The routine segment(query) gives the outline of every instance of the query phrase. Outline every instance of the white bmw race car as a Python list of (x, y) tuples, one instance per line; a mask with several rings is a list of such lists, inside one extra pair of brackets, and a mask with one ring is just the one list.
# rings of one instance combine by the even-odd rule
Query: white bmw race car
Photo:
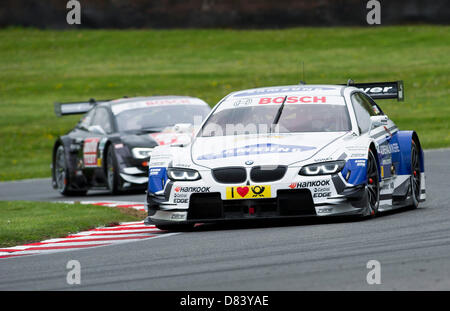
[(425, 200), (424, 156), (418, 136), (414, 131), (400, 131), (373, 99), (396, 98), (403, 101), (403, 81), (355, 84), (351, 81), (346, 85), (299, 85), (261, 88), (233, 92), (221, 100), (208, 116), (191, 142), (183, 145), (159, 146), (154, 148), (149, 164), (149, 179), (147, 195), (148, 209), (147, 224), (154, 224), (159, 228), (169, 230), (185, 229), (199, 222), (215, 222), (225, 220), (351, 215), (372, 216), (380, 212), (406, 206), (417, 207), (420, 201)]

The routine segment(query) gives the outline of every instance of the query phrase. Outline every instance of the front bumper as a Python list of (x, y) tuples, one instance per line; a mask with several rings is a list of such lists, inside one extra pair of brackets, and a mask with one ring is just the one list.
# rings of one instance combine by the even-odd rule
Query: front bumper
[(156, 224), (179, 223), (215, 222), (227, 220), (262, 219), (276, 219), (306, 217), (327, 216), (364, 215), (367, 200), (365, 187), (348, 185), (338, 174), (332, 176), (310, 177), (296, 177), (302, 181), (271, 183), (271, 198), (227, 199), (226, 194), (226, 188), (231, 185), (217, 184), (213, 186), (205, 186), (205, 180), (187, 183), (176, 183), (170, 182), (166, 185), (165, 190), (157, 195), (150, 192), (147, 196), (149, 218), (146, 222)]
[(124, 189), (144, 189), (147, 187), (148, 179), (148, 168), (138, 165), (140, 166), (127, 166), (120, 169), (119, 175), (122, 180), (122, 184)]

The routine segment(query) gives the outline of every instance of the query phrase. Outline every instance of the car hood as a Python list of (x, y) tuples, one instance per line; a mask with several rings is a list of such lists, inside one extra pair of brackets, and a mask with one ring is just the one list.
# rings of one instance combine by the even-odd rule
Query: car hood
[(293, 163), (307, 160), (312, 157), (325, 147), (334, 142), (347, 133), (343, 132), (318, 132), (316, 133), (300, 133), (257, 135), (222, 136), (218, 137), (197, 137), (193, 143), (191, 149), (191, 153), (192, 159), (195, 164), (211, 168), (230, 166), (240, 166), (251, 165), (288, 165)]
[(165, 132), (160, 132), (156, 133), (134, 134), (130, 134), (122, 137), (122, 141), (126, 144), (131, 147), (143, 147), (152, 148), (156, 146), (161, 146), (174, 144), (178, 143), (182, 143), (190, 139), (190, 135), (185, 133)]

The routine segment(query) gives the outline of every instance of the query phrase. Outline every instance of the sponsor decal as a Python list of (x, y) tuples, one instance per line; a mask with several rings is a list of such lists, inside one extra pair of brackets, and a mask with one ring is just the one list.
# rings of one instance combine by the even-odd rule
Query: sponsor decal
[(392, 181), (391, 183), (387, 183), (382, 186), (381, 189), (382, 190), (387, 190), (394, 189), (394, 184)]
[(237, 107), (242, 106), (246, 106), (251, 105), (252, 101), (252, 99), (250, 98), (243, 98), (245, 99), (240, 99), (234, 102), (233, 105), (233, 106)]
[(270, 144), (262, 144), (248, 145), (243, 147), (224, 150), (220, 153), (210, 154), (203, 155), (198, 157), (197, 160), (208, 160), (233, 157), (253, 155), (258, 154), (286, 153), (302, 152), (316, 149), (316, 147), (306, 146), (286, 145), (274, 144), (268, 143)]
[(326, 192), (322, 193), (315, 193), (313, 194), (313, 198), (322, 198), (329, 197), (331, 194), (331, 192)]
[(379, 146), (379, 150), (382, 155), (387, 155), (392, 153), (396, 153), (400, 152), (400, 149), (398, 143), (392, 143), (394, 144), (381, 145)]
[(400, 149), (398, 143), (394, 143), (389, 145), (390, 147), (390, 149), (392, 153), (396, 153), (400, 152)]
[(336, 88), (326, 87), (314, 87), (294, 86), (289, 86), (285, 87), (277, 87), (258, 89), (251, 90), (240, 92), (233, 96), (235, 97), (239, 97), (250, 96), (268, 94), (284, 93), (295, 92), (319, 91), (333, 90)]
[(174, 199), (174, 203), (179, 204), (185, 204), (189, 203), (189, 200), (187, 199)]
[(169, 145), (177, 142), (178, 140), (178, 135), (173, 133), (155, 133), (149, 135), (160, 145)]
[(149, 174), (150, 176), (155, 175), (159, 175), (160, 173), (162, 168), (153, 168), (149, 170)]
[(305, 182), (291, 183), (289, 186), (289, 188), (293, 189), (298, 188), (306, 188), (317, 187), (330, 186), (330, 179), (326, 179), (328, 180), (309, 181)]
[(188, 194), (184, 193), (175, 193), (174, 196), (174, 198), (187, 198), (188, 196)]
[[(281, 135), (267, 134), (262, 133), (258, 135), (258, 139), (282, 139), (290, 136), (292, 134), (290, 133), (283, 133), (283, 135)], [(249, 140), (249, 138), (244, 136), (238, 136), (234, 138), (233, 139), (234, 142), (245, 141)]]
[(322, 162), (331, 161), (334, 159), (330, 157), (327, 158), (324, 158), (314, 159), (314, 162)]
[(83, 157), (84, 167), (96, 167), (98, 166), (97, 159), (97, 147), (100, 139), (98, 138), (86, 138), (84, 142), (83, 149)]
[(388, 158), (386, 158), (382, 160), (382, 165), (389, 165), (393, 162), (392, 161), (390, 157)]
[(209, 193), (211, 187), (184, 187), (178, 186), (174, 189), (176, 193), (177, 192), (185, 192), (202, 193)]
[(331, 196), (331, 188), (329, 187), (318, 187), (320, 188), (315, 187), (314, 189), (313, 187), (313, 198), (325, 198)]
[(346, 149), (348, 149), (350, 151), (358, 151), (362, 152), (367, 150), (367, 148), (366, 147), (356, 146), (347, 146)]
[(391, 153), (388, 145), (380, 145), (379, 148), (380, 153), (383, 155), (387, 155)]
[(171, 215), (171, 219), (176, 220), (185, 220), (186, 218), (186, 213), (174, 213)]
[(270, 185), (257, 185), (253, 186), (247, 186), (227, 187), (226, 190), (226, 199), (238, 199), (261, 198), (270, 198), (271, 194)]
[(163, 166), (167, 164), (167, 162), (150, 162), (149, 166), (150, 165), (155, 166)]
[(324, 188), (314, 188), (313, 191), (316, 192), (329, 192), (331, 191), (330, 187), (326, 187)]
[(354, 160), (354, 162), (356, 165), (357, 166), (365, 167), (366, 165), (366, 161), (365, 159), (363, 160)]
[(162, 167), (167, 166), (171, 159), (171, 157), (166, 155), (152, 155), (150, 159), (150, 163), (149, 166), (154, 167)]
[[(181, 193), (175, 192), (177, 193), (174, 193), (174, 197), (173, 202), (176, 203), (186, 204), (189, 203), (188, 194), (186, 193)], [(178, 186), (177, 188), (179, 188)], [(176, 191), (176, 189), (174, 190)]]
[(183, 167), (188, 168), (192, 166), (190, 164), (180, 163), (173, 163), (173, 167)]
[(318, 213), (331, 213), (333, 209), (331, 208), (319, 208), (318, 211)]
[(389, 93), (393, 92), (390, 90), (394, 88), (391, 86), (387, 86), (385, 87), (373, 87), (361, 88), (359, 89), (368, 94), (379, 93)]
[(201, 100), (194, 99), (180, 98), (175, 99), (160, 99), (141, 101), (121, 103), (114, 104), (111, 108), (114, 115), (116, 115), (124, 111), (129, 110), (149, 107), (153, 106), (170, 105), (187, 105), (185, 104), (194, 105), (205, 105)]
[[(286, 103), (326, 103), (327, 101), (325, 96), (318, 97), (316, 96), (304, 96), (300, 97), (294, 96), (290, 96), (286, 98)], [(259, 103), (260, 104), (264, 104), (275, 103), (279, 104), (283, 103), (285, 97), (276, 97), (274, 98), (260, 98)]]

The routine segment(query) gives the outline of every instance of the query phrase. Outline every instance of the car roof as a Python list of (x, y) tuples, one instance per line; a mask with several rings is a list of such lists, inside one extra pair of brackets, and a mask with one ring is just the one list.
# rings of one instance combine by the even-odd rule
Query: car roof
[(186, 106), (194, 105), (207, 107), (210, 108), (210, 107), (206, 102), (201, 99), (196, 97), (168, 95), (169, 96), (153, 96), (141, 97), (123, 98), (106, 102), (100, 103), (96, 107), (105, 107), (111, 110), (114, 115), (118, 114), (123, 111), (128, 110), (133, 110), (137, 108), (146, 108), (148, 107), (181, 105)]
[[(205, 102), (199, 98), (188, 96), (168, 95), (164, 95), (166, 96), (150, 96), (130, 97), (126, 97), (113, 100), (101, 103), (99, 106), (111, 106), (119, 104), (138, 102), (145, 101), (163, 100), (182, 99), (191, 99), (197, 101), (195, 102), (201, 101)], [(207, 105), (206, 101), (205, 104)]]
[(276, 86), (256, 88), (238, 91), (234, 92), (228, 96), (238, 98), (252, 96), (268, 95), (272, 96), (283, 95), (287, 95), (290, 93), (301, 93), (305, 95), (321, 95), (338, 96), (342, 94), (343, 89), (347, 87), (342, 85), (310, 85), (303, 84), (297, 85)]

